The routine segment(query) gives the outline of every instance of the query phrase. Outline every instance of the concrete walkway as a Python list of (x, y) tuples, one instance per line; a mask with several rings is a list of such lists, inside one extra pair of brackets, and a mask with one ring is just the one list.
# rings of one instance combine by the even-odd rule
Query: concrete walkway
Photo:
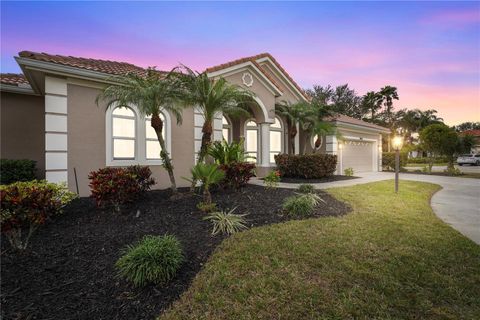
[[(451, 177), (429, 175), (411, 174), (400, 174), (400, 179), (405, 180), (428, 182), (440, 185), (443, 189), (437, 192), (431, 199), (431, 205), (436, 215), (445, 222), (478, 244), (480, 244), (480, 179)], [(394, 179), (394, 174), (390, 172), (374, 172), (370, 173), (357, 174), (361, 177), (356, 179), (314, 184), (316, 189), (325, 189), (335, 187), (343, 187), (385, 180)], [(286, 188), (297, 188), (300, 184), (280, 183), (279, 187)], [(258, 179), (252, 179), (251, 184), (263, 185), (263, 181)]]

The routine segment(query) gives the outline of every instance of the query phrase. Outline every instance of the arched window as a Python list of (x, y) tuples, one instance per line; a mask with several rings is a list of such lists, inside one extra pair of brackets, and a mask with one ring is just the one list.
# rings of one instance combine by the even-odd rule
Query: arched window
[(232, 127), (231, 123), (227, 117), (223, 115), (222, 120), (222, 131), (223, 139), (230, 143), (232, 140)]
[(247, 161), (254, 162), (258, 162), (259, 158), (258, 148), (259, 142), (259, 130), (258, 126), (256, 122), (252, 120), (248, 120), (245, 125), (245, 151), (247, 155), (251, 157), (255, 157), (255, 159), (250, 159)]
[[(151, 126), (151, 117), (145, 117), (140, 114), (135, 106), (131, 105), (127, 107), (115, 107), (107, 109), (106, 116), (106, 166), (145, 165), (161, 165), (162, 161), (160, 155), (161, 148), (155, 131)], [(171, 153), (171, 120), (168, 112), (161, 112), (160, 115), (164, 125), (162, 130), (162, 134), (164, 138), (167, 152)]]
[(271, 163), (275, 163), (275, 161), (274, 156), (278, 154), (283, 152), (283, 139), (284, 133), (283, 126), (281, 121), (277, 116), (274, 123), (270, 125), (270, 161)]
[(123, 107), (116, 107), (112, 113), (112, 136), (113, 158), (114, 160), (118, 159), (131, 160), (135, 159), (136, 153), (136, 114), (131, 108)]
[[(159, 143), (158, 138), (155, 131), (151, 125), (151, 117), (146, 117), (145, 122), (146, 146), (145, 144), (146, 152), (146, 160), (157, 160), (161, 159), (160, 156), (161, 147)], [(160, 113), (160, 118), (163, 122), (162, 134), (166, 142), (166, 128), (169, 124), (165, 121), (165, 117), (163, 113)]]

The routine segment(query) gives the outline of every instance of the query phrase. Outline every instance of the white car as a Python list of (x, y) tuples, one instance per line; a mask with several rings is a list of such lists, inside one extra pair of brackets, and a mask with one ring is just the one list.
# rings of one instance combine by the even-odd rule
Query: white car
[(457, 164), (460, 166), (467, 164), (479, 166), (480, 164), (480, 154), (475, 154), (477, 155), (471, 154), (463, 154), (465, 155), (460, 155), (457, 159)]

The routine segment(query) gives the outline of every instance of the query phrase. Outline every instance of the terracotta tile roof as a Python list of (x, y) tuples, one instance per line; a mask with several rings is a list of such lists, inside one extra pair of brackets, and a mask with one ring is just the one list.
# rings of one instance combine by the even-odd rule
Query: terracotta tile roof
[(0, 74), (1, 81), (0, 82), (3, 84), (18, 86), (21, 85), (29, 85), (28, 81), (23, 74), (5, 73), (1, 73), (3, 74)]
[(389, 129), (375, 124), (358, 119), (348, 116), (341, 114), (337, 114), (329, 119), (330, 121), (334, 121), (346, 123), (361, 126), (375, 129), (385, 131), (390, 131)]
[(106, 60), (82, 58), (78, 57), (57, 55), (53, 55), (46, 53), (40, 53), (29, 51), (22, 51), (18, 53), (20, 57), (32, 59), (40, 61), (49, 62), (63, 65), (73, 67), (114, 75), (120, 75), (132, 72), (142, 76), (146, 73), (146, 69), (140, 67), (129, 63)]
[(480, 137), (480, 130), (474, 129), (470, 130), (462, 131), (461, 134), (466, 135), (471, 135)]
[(309, 101), (309, 97), (303, 90), (293, 79), (286, 71), (276, 60), (271, 54), (267, 53), (262, 53), (257, 55), (249, 57), (246, 57), (235, 60), (215, 66), (207, 68), (205, 71), (210, 73), (216, 71), (247, 62), (252, 62), (256, 67), (260, 69), (265, 76), (276, 85), (279, 90), (281, 91), (278, 85), (270, 74), (266, 72), (265, 68), (264, 68), (258, 64), (257, 60), (261, 59), (266, 57), (270, 59), (278, 68), (292, 83), (302, 94)]

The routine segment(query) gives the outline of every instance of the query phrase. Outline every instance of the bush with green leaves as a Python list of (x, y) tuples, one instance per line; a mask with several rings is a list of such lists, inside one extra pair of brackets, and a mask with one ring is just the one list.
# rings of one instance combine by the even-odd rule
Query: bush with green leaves
[(172, 235), (157, 236), (147, 235), (135, 245), (130, 245), (124, 250), (120, 259), (115, 263), (120, 275), (130, 281), (136, 286), (143, 286), (149, 283), (159, 284), (163, 285), (169, 282), (176, 274), (184, 260), (183, 252), (180, 241), (176, 237)]
[(13, 248), (17, 250), (23, 250), (27, 248), (29, 240), (35, 231), (41, 226), (51, 220), (51, 218), (61, 213), (64, 206), (74, 199), (77, 195), (67, 190), (66, 184), (58, 184), (34, 180), (27, 182), (18, 182), (4, 186), (0, 186), (0, 194), (1, 204), (0, 217), (1, 231), (6, 237)]
[(354, 171), (353, 168), (349, 167), (350, 168), (346, 168), (344, 171), (344, 175), (347, 176), (352, 176), (354, 175)]
[(214, 160), (216, 164), (223, 165), (228, 165), (234, 163), (238, 163), (245, 162), (250, 159), (255, 159), (255, 157), (250, 156), (245, 153), (243, 138), (238, 142), (234, 141), (230, 143), (225, 140), (221, 141), (215, 141), (209, 146), (208, 153)]
[[(387, 170), (395, 170), (395, 152), (383, 152), (382, 155), (382, 166)], [(408, 154), (404, 152), (400, 152), (400, 168), (402, 168), (406, 165), (408, 158)]]
[(313, 193), (307, 193), (305, 194), (300, 194), (292, 196), (286, 198), (282, 206), (284, 211), (289, 215), (303, 217), (312, 215), (315, 208), (319, 203), (320, 201), (324, 202), (317, 194)]
[(274, 188), (278, 187), (279, 181), (280, 183), (281, 177), (280, 172), (276, 170), (271, 170), (264, 178), (264, 183), (267, 188)]
[(212, 202), (210, 203), (206, 203), (202, 201), (203, 202), (199, 202), (196, 206), (199, 210), (205, 213), (216, 211), (217, 209), (216, 203)]
[(0, 159), (0, 168), (1, 172), (0, 177), (0, 184), (10, 184), (15, 182), (24, 181), (31, 181), (36, 179), (35, 175), (36, 171), (36, 161), (26, 159), (18, 160), (4, 159)]
[(315, 191), (315, 189), (313, 185), (309, 184), (301, 184), (298, 188), (298, 192), (303, 194), (314, 193)]
[(192, 178), (190, 179), (184, 178), (190, 182), (197, 181), (201, 181), (203, 190), (205, 204), (211, 204), (212, 200), (210, 190), (211, 186), (218, 184), (223, 180), (225, 176), (225, 172), (218, 167), (220, 165), (214, 164), (197, 163), (191, 170)]
[(245, 214), (235, 214), (233, 213), (236, 208), (229, 211), (222, 211), (214, 212), (204, 218), (204, 219), (212, 222), (213, 226), (212, 235), (216, 235), (219, 233), (230, 235), (245, 229), (247, 229), (246, 222), (245, 217), (244, 219)]
[(459, 176), (463, 174), (460, 169), (453, 167), (450, 166), (446, 168), (448, 169), (443, 170), (445, 171), (443, 172), (451, 176)]
[(300, 178), (309, 179), (318, 179), (324, 177), (333, 175), (336, 169), (337, 161), (337, 155), (321, 154), (316, 153), (314, 154), (297, 155), (291, 154), (283, 154), (275, 155), (275, 161), (278, 169), (282, 177)]

